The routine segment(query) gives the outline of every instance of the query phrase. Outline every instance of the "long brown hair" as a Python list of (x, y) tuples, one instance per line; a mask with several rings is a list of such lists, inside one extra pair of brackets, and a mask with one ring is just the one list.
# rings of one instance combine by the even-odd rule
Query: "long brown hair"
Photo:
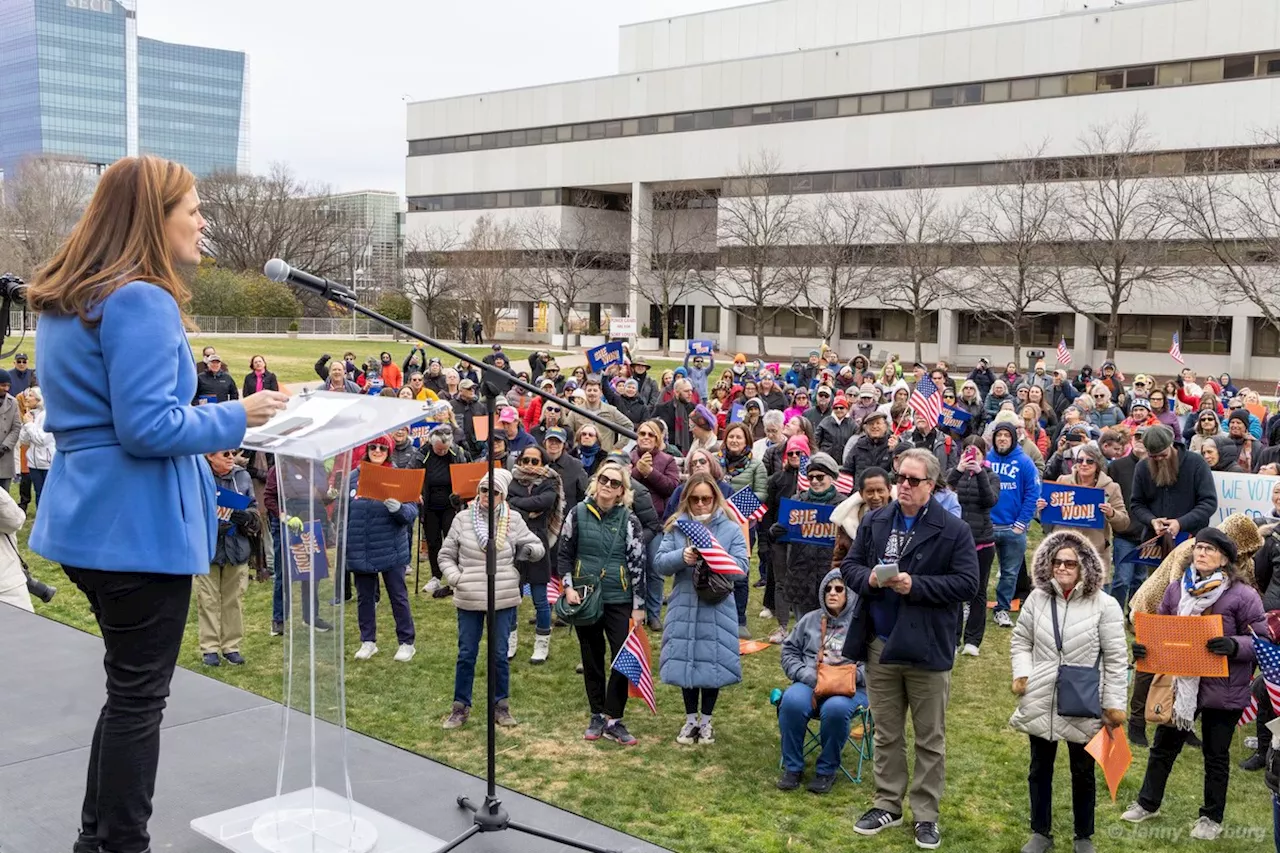
[(709, 474), (700, 472), (691, 475), (684, 485), (678, 506), (665, 524), (664, 529), (669, 531), (675, 528), (680, 516), (690, 516), (689, 499), (694, 488), (700, 485), (706, 485), (710, 490), (714, 500), (713, 511), (720, 510), (728, 514), (727, 504), (719, 485)]
[(195, 328), (185, 311), (192, 295), (173, 264), (164, 231), (167, 217), (195, 185), (194, 175), (180, 164), (152, 156), (122, 158), (104, 172), (89, 205), (70, 235), (50, 260), (39, 270), (28, 292), (29, 305), (36, 311), (62, 315), (77, 315), (86, 326), (98, 323), (95, 309), (117, 288), (134, 281), (146, 281), (172, 294), (188, 328)]

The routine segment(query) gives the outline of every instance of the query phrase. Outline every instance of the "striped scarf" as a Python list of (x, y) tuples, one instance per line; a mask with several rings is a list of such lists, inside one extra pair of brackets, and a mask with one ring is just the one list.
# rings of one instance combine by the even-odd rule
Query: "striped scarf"
[[(486, 549), (488, 542), (488, 511), (480, 506), (479, 500), (472, 501), (470, 510), (473, 527), (477, 540), (481, 549)], [(496, 544), (499, 551), (505, 547), (509, 522), (507, 502), (503, 501), (495, 506), (495, 528)]]

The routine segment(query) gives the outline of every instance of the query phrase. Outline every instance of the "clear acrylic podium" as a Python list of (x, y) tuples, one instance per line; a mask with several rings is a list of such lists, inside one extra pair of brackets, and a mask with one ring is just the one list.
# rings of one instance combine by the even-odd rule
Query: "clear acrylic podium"
[(284, 608), (283, 685), (278, 764), (274, 796), (191, 821), (192, 829), (235, 853), (403, 853), (438, 849), (442, 841), (357, 803), (348, 768), (344, 663), (345, 629), (344, 587), (346, 523), (353, 449), (400, 427), (425, 418), (425, 403), (384, 397), (326, 392), (304, 392), (291, 400), (288, 408), (265, 426), (247, 431), (244, 449), (273, 453), (281, 517), (272, 521), (275, 572), (279, 575)]

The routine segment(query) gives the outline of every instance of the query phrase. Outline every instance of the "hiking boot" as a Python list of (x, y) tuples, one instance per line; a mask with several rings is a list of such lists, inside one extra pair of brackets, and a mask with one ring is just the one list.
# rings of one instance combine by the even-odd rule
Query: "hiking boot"
[(807, 790), (816, 794), (824, 794), (829, 793), (834, 785), (836, 778), (835, 774), (819, 774), (814, 777), (807, 787)]
[(550, 634), (536, 634), (533, 652), (530, 658), (530, 663), (534, 665), (540, 665), (545, 663), (549, 656)]
[(1007, 610), (996, 610), (993, 615), (993, 621), (998, 627), (1005, 628), (1013, 628), (1013, 620)]
[(784, 771), (776, 782), (777, 789), (785, 791), (794, 790), (799, 787), (802, 777), (802, 773), (791, 771)]
[(931, 850), (939, 848), (941, 841), (937, 822), (917, 821), (914, 825), (915, 844), (918, 848)]
[(712, 721), (708, 720), (701, 723), (698, 733), (698, 742), (703, 745), (711, 745), (715, 743), (714, 731)]
[(604, 731), (607, 721), (603, 714), (593, 714), (590, 719), (588, 726), (584, 734), (584, 740), (591, 741), (595, 741), (600, 739)]
[(854, 825), (854, 831), (863, 836), (873, 836), (887, 828), (901, 826), (903, 819), (902, 814), (895, 814), (879, 808), (872, 808), (856, 821)]
[(624, 746), (633, 746), (637, 744), (637, 739), (629, 733), (621, 719), (618, 719), (606, 724), (603, 733), (605, 739), (614, 741)]
[(1223, 825), (1207, 817), (1201, 816), (1195, 823), (1190, 832), (1190, 837), (1199, 840), (1217, 840), (1223, 831)]
[(663, 629), (663, 624), (660, 618), (654, 617), (649, 617), (646, 622), (646, 626), (649, 631), (653, 633), (660, 633)]
[(519, 723), (510, 712), (508, 700), (505, 699), (495, 702), (495, 722), (498, 726), (511, 727), (518, 726)]
[(224, 653), (223, 657), (230, 665), (240, 666), (246, 664), (245, 660), (239, 651), (233, 651)]
[(470, 712), (470, 708), (462, 703), (454, 700), (451, 707), (451, 712), (443, 724), (443, 728), (447, 730), (460, 728), (467, 722)]
[(1128, 724), (1127, 736), (1131, 745), (1143, 747), (1149, 747), (1149, 743), (1145, 731), (1145, 725), (1132, 722)]
[(1202, 742), (1194, 731), (1189, 731), (1187, 735), (1184, 745), (1189, 748), (1200, 749), (1202, 748)]
[(1159, 816), (1159, 810), (1149, 811), (1135, 801), (1121, 816), (1121, 819), (1133, 823), (1140, 823), (1152, 818)]
[(202, 655), (202, 662), (205, 666), (214, 667), (220, 666), (220, 659), (218, 653), (206, 653)]
[(692, 745), (696, 743), (698, 738), (699, 727), (698, 723), (686, 721), (683, 725), (676, 738), (677, 743), (683, 745)]
[(1020, 853), (1046, 853), (1053, 848), (1053, 840), (1049, 837), (1036, 832), (1021, 849)]
[(378, 648), (374, 642), (367, 641), (362, 643), (360, 647), (356, 652), (354, 656), (356, 660), (367, 660), (378, 652)]
[(1266, 767), (1266, 755), (1260, 751), (1256, 751), (1240, 763), (1240, 769), (1246, 771), (1251, 772), (1261, 770)]

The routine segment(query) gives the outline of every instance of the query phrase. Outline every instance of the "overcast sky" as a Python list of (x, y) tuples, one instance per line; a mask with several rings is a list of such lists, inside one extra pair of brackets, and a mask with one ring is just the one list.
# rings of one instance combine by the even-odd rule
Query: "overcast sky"
[(303, 178), (327, 183), (339, 190), (382, 189), (404, 193), (405, 102), (610, 74), (617, 70), (617, 29), (620, 24), (737, 5), (731, 0), (350, 0), (139, 0), (138, 20), (140, 36), (248, 52), (250, 60), (250, 135), (253, 169), (260, 172), (276, 160), (287, 163)]

